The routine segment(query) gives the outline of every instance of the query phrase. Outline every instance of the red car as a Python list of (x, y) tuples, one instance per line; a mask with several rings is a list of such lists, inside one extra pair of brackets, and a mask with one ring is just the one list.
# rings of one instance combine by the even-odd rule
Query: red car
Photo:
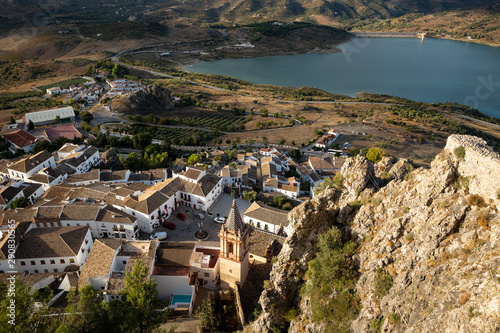
[(182, 220), (186, 220), (187, 218), (187, 216), (182, 213), (178, 213), (176, 216), (180, 219)]
[(174, 230), (176, 229), (176, 225), (174, 223), (170, 222), (163, 222), (163, 226), (166, 228), (171, 229), (169, 230)]

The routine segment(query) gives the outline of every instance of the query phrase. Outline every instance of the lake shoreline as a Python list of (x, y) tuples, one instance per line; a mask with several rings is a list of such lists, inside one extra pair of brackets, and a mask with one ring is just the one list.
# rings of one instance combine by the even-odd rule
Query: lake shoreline
[[(361, 38), (416, 38), (420, 39), (422, 37), (417, 35), (421, 32), (400, 32), (378, 31), (349, 31), (349, 33)], [(491, 46), (492, 47), (500, 47), (500, 44), (491, 43), (472, 39), (454, 38), (450, 36), (429, 36), (425, 35), (425, 38), (431, 39), (450, 40), (475, 44)], [(366, 34), (366, 36), (357, 36), (355, 34)]]
[[(430, 38), (422, 44), (414, 38), (410, 38), (412, 34), (395, 34), (401, 41), (388, 42), (393, 38), (373, 38), (371, 43), (360, 43), (355, 40), (363, 40), (362, 36), (354, 37), (344, 43), (336, 44), (336, 48), (344, 51), (342, 56), (315, 57), (313, 52), (297, 53), (304, 63), (297, 63), (289, 57), (273, 59), (273, 55), (267, 55), (268, 59), (258, 60), (264, 57), (226, 58), (219, 61), (228, 61), (230, 70), (214, 70), (222, 65), (204, 65), (199, 63), (193, 67), (181, 67), (187, 72), (208, 73), (230, 76), (257, 84), (271, 84), (279, 86), (303, 87), (315, 87), (331, 93), (353, 96), (360, 91), (369, 91), (375, 93), (392, 95), (429, 103), (444, 103), (450, 101), (475, 107), (486, 115), (499, 118), (500, 108), (494, 98), (487, 98), (475, 94), (478, 85), (481, 85), (489, 73), (493, 73), (493, 82), (497, 81), (499, 66), (486, 60), (497, 53), (499, 49), (476, 47), (472, 48), (458, 41), (441, 44), (438, 38)], [(453, 62), (441, 52), (445, 50), (454, 54), (466, 54), (470, 57), (478, 60), (475, 64), (476, 76), (466, 73), (462, 77), (456, 69), (463, 68), (463, 58), (458, 58), (457, 62)], [(429, 64), (443, 72), (439, 75), (432, 75), (433, 72), (423, 70), (407, 71), (426, 62), (421, 59), (435, 59)], [(395, 78), (387, 74), (394, 72), (395, 68), (401, 73), (401, 77)], [(458, 84), (456, 92), (451, 88), (458, 82), (470, 82), (466, 87)], [(292, 73), (283, 69), (286, 66), (297, 69)], [(386, 89), (381, 90), (380, 77), (386, 85)], [(348, 83), (342, 77), (354, 77)], [(389, 51), (395, 46), (396, 53)], [(266, 80), (261, 80), (260, 77), (270, 77)], [(234, 66), (236, 60), (243, 61)], [(346, 42), (353, 44), (342, 47)], [(317, 70), (318, 65), (324, 70)], [(271, 73), (276, 69), (281, 72)], [(413, 77), (410, 82), (406, 77)], [(325, 70), (331, 74), (324, 75)], [(480, 75), (483, 81), (477, 79)], [(406, 53), (401, 53), (404, 48)], [(359, 79), (360, 74), (364, 79)], [(413, 82), (413, 86), (407, 86)]]

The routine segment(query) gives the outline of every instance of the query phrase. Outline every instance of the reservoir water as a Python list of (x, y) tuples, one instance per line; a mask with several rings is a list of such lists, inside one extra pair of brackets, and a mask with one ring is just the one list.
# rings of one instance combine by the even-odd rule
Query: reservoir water
[(233, 59), (227, 59), (211, 62), (202, 61), (192, 66), (186, 66), (185, 70), (193, 72), (227, 75), (258, 84), (270, 84), (295, 87), (315, 87), (333, 93), (352, 96), (361, 91), (405, 97), (413, 100), (432, 103), (451, 101), (469, 105), (490, 116), (500, 118), (500, 48), (477, 44), (447, 40), (429, 39), (422, 40), (414, 38), (356, 38), (338, 47), (343, 53), (310, 54)]

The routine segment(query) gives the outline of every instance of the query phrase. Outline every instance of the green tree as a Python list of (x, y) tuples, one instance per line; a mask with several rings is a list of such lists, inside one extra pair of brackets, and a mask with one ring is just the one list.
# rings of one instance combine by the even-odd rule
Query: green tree
[(188, 165), (194, 165), (199, 162), (201, 158), (200, 157), (198, 154), (191, 154), (188, 158)]
[(283, 208), (284, 204), (290, 202), (290, 199), (283, 195), (279, 195), (275, 197), (274, 196), (273, 203), (274, 206), (279, 208)]
[(233, 161), (229, 163), (230, 170), (231, 169), (235, 170), (237, 169), (237, 165), (238, 165), (236, 161)]
[(302, 156), (302, 152), (298, 149), (291, 149), (289, 153), (290, 157), (292, 157), (295, 161), (299, 161)]
[(150, 145), (152, 141), (152, 137), (150, 133), (138, 133), (140, 134), (133, 135), (132, 138), (132, 143), (134, 148), (142, 150), (146, 147)]
[(86, 122), (89, 123), (90, 123), (93, 118), (94, 118), (92, 113), (91, 113), (87, 111), (80, 113), (80, 115), (81, 119)]
[(377, 163), (381, 161), (381, 160), (385, 155), (385, 151), (381, 148), (376, 147), (374, 148), (370, 148), (366, 154), (366, 157), (371, 161), (374, 163)]
[(317, 195), (324, 191), (327, 187), (330, 187), (343, 188), (343, 184), (344, 180), (343, 176), (339, 173), (338, 173), (333, 177), (328, 177), (324, 179), (322, 183), (317, 183), (313, 189), (314, 194)]
[(218, 331), (218, 328), (220, 324), (220, 321), (216, 313), (214, 308), (212, 307), (209, 299), (205, 299), (196, 311), (194, 315), (200, 320), (200, 325), (202, 330), (212, 332)]
[(18, 208), (24, 208), (28, 206), (29, 204), (29, 203), (28, 199), (24, 197), (21, 197), (15, 200), (10, 203), (10, 207), (11, 209)]
[(246, 200), (253, 202), (257, 200), (258, 193), (256, 191), (252, 190), (253, 191), (243, 191), (242, 193), (242, 197)]
[(10, 116), (10, 122), (11, 124), (15, 124), (15, 120), (13, 116)]
[(33, 121), (31, 120), (29, 120), (27, 127), (27, 128), (29, 131), (34, 130), (35, 127)]
[(264, 136), (262, 137), (263, 143), (266, 147), (267, 146), (269, 145), (269, 141), (267, 137)]
[[(42, 315), (47, 314), (47, 307), (43, 305), (40, 309), (35, 309), (34, 304), (35, 298), (39, 295), (38, 299), (42, 304), (46, 304), (47, 299), (38, 294), (32, 294), (30, 286), (15, 278), (12, 282), (16, 288), (14, 293), (9, 292), (8, 285), (0, 281), (0, 332), (23, 332), (46, 331), (52, 331), (45, 328), (51, 323), (41, 323)], [(12, 307), (12, 299), (15, 303)]]
[(309, 296), (311, 301), (312, 315), (314, 321), (322, 321), (327, 323), (328, 332), (349, 332), (350, 324), (357, 316), (360, 310), (359, 299), (354, 290), (356, 283), (356, 270), (352, 268), (352, 255), (354, 254), (356, 246), (352, 241), (344, 241), (344, 238), (339, 229), (333, 227), (323, 234), (319, 235), (318, 249), (315, 258), (309, 262), (309, 267), (306, 273), (306, 282), (301, 289), (302, 296)]
[(122, 65), (118, 64), (114, 64), (114, 66), (111, 72), (112, 77), (116, 79), (118, 78), (122, 78), (126, 75), (130, 73), (129, 72), (128, 68)]
[(60, 116), (56, 116), (55, 118), (55, 122), (57, 123), (61, 123), (61, 119)]
[(267, 117), (269, 113), (268, 109), (264, 107), (262, 108), (261, 108), (260, 112), (260, 116), (265, 117)]
[(123, 305), (126, 310), (129, 327), (128, 331), (137, 329), (140, 332), (151, 332), (161, 324), (164, 314), (160, 311), (161, 305), (157, 299), (156, 280), (149, 280), (149, 267), (139, 259), (134, 265), (131, 273), (126, 272), (124, 279), (124, 288), (122, 292), (122, 297)]

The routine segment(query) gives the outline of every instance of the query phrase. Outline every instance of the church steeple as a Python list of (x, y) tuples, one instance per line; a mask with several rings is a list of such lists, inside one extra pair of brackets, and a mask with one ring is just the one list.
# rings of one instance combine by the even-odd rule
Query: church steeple
[(219, 234), (221, 251), (219, 256), (220, 262), (220, 275), (222, 288), (234, 288), (237, 281), (242, 285), (247, 277), (249, 265), (249, 229), (242, 219), (235, 200), (233, 200), (226, 224), (222, 226)]
[(230, 211), (227, 221), (227, 229), (236, 233), (240, 233), (245, 229), (245, 225), (242, 220), (235, 199), (233, 199), (233, 200)]

